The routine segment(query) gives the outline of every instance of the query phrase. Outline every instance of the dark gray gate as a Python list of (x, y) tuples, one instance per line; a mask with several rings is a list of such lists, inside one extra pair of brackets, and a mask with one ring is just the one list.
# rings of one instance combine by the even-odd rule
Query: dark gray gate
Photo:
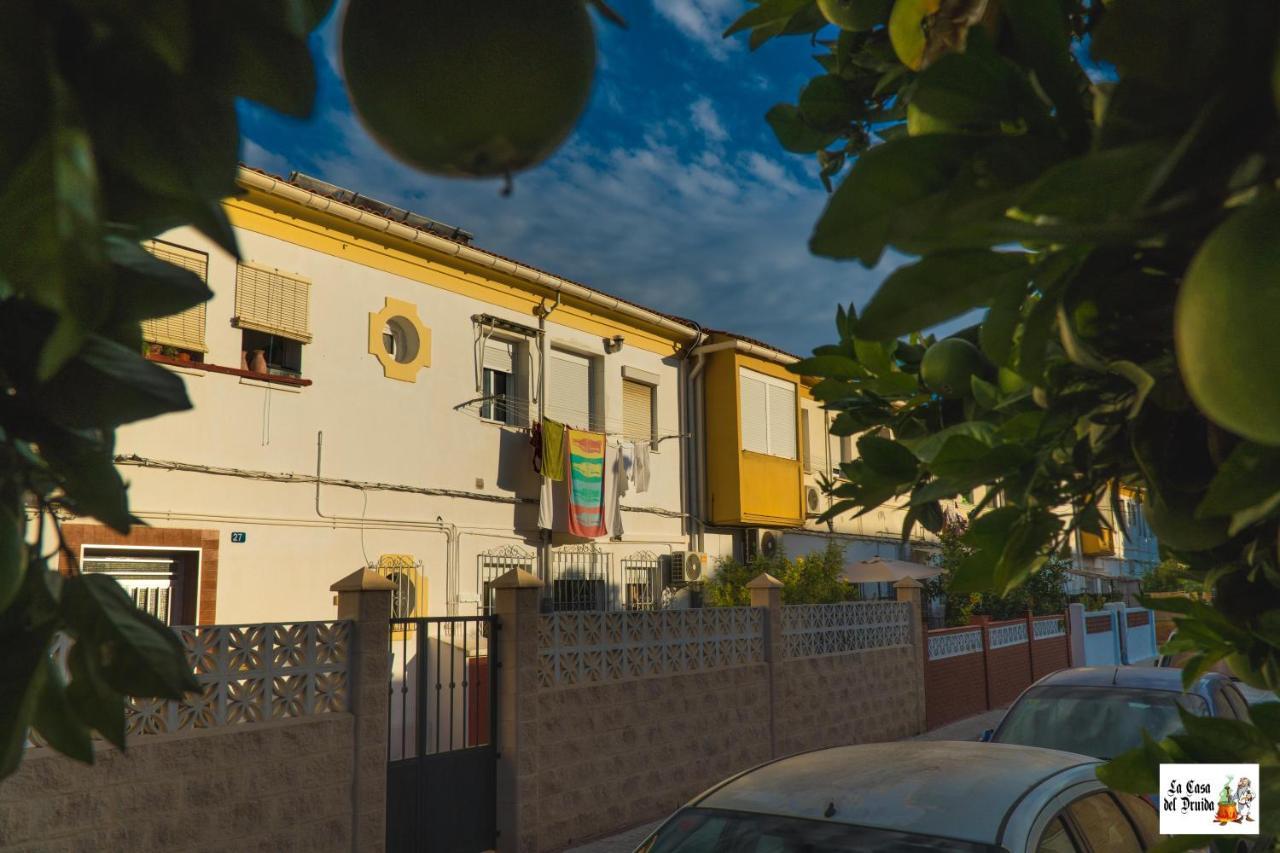
[(497, 616), (391, 618), (391, 664), (387, 809), (387, 850), (391, 853), (406, 851), (434, 853), (476, 853), (496, 847), (496, 754)]

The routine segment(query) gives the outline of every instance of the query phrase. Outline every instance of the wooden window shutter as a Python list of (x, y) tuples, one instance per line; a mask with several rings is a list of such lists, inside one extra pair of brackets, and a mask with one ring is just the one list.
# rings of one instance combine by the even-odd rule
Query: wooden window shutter
[(313, 341), (309, 326), (309, 283), (306, 279), (276, 270), (249, 264), (239, 264), (237, 270), (234, 325), (239, 328), (255, 330), (305, 343)]
[(624, 379), (622, 383), (623, 393), (623, 433), (626, 437), (643, 441), (652, 441), (654, 437), (653, 402), (654, 390), (652, 386), (634, 380)]
[[(203, 353), (207, 352), (206, 339), (206, 303), (203, 302), (176, 314), (164, 317), (147, 319), (142, 322), (143, 339), (149, 343)], [(143, 247), (156, 258), (195, 273), (207, 284), (207, 254), (166, 242), (150, 240), (143, 243)]]
[(574, 353), (552, 349), (547, 363), (546, 386), (546, 415), (569, 426), (581, 429), (598, 429), (594, 390), (592, 386), (591, 359)]

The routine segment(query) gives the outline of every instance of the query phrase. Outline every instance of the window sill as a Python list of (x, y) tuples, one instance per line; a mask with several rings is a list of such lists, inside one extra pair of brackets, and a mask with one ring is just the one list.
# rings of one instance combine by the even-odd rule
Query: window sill
[(147, 354), (146, 359), (170, 367), (189, 370), (216, 373), (237, 376), (243, 379), (254, 380), (253, 384), (276, 385), (294, 388), (300, 388), (312, 385), (312, 380), (303, 378), (260, 373), (248, 370), (201, 362), (186, 361), (166, 356)]

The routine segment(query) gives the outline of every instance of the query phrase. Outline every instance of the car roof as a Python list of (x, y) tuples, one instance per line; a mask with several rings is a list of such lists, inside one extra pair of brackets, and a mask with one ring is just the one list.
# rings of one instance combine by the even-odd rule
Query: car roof
[(829, 748), (785, 758), (745, 772), (703, 795), (693, 806), (769, 814), (890, 829), (983, 843), (995, 843), (1008, 813), (1031, 789), (1070, 769), (1099, 763), (1085, 756), (1034, 747), (971, 742), (911, 741)]
[[(1183, 692), (1181, 668), (1145, 666), (1093, 666), (1060, 670), (1039, 680), (1035, 686), (1063, 685), (1112, 686)], [(1225, 678), (1218, 673), (1205, 673), (1193, 684), (1192, 691), (1205, 687), (1210, 683)]]

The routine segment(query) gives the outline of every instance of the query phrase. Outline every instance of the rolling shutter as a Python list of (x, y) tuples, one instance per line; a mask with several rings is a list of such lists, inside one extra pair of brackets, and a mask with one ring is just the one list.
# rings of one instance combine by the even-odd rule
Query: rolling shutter
[(762, 380), (744, 370), (741, 374), (740, 385), (742, 442), (743, 450), (765, 454), (768, 454), (768, 422), (766, 386)]
[(654, 436), (653, 405), (654, 390), (652, 386), (634, 380), (624, 379), (622, 383), (623, 391), (623, 433), (626, 437), (643, 441), (652, 441)]
[(251, 329), (305, 343), (312, 341), (309, 325), (309, 282), (302, 278), (262, 267), (240, 264), (237, 269), (234, 325), (243, 329)]
[(789, 459), (796, 459), (797, 446), (796, 435), (796, 394), (794, 384), (768, 384), (769, 434), (769, 454)]
[(551, 350), (546, 368), (547, 416), (570, 426), (578, 428), (596, 428), (596, 416), (591, 378), (591, 363), (588, 357), (560, 350)]
[(484, 359), (484, 368), (514, 375), (515, 345), (506, 341), (496, 340), (489, 340), (485, 342)]
[(802, 455), (803, 464), (805, 471), (813, 471), (813, 465), (812, 439), (811, 424), (811, 414), (809, 409), (802, 408), (801, 413), (801, 417), (802, 421), (801, 425)]
[[(205, 340), (206, 320), (206, 303), (202, 302), (177, 314), (144, 320), (142, 324), (143, 338), (146, 342), (203, 353), (208, 351)], [(195, 273), (207, 284), (207, 254), (173, 244), (157, 241), (146, 241), (143, 245), (146, 250), (159, 259)]]

